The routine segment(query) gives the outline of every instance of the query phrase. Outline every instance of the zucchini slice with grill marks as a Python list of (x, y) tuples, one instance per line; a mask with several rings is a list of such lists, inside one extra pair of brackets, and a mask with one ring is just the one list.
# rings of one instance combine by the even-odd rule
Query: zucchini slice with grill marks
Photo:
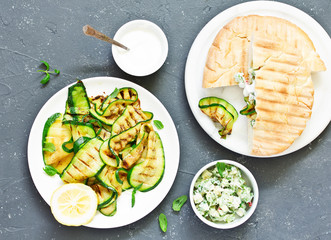
[(135, 188), (142, 184), (144, 184), (138, 190), (144, 192), (151, 190), (157, 186), (162, 179), (164, 173), (165, 165), (165, 159), (163, 147), (162, 142), (159, 136), (155, 131), (151, 131), (148, 136), (148, 144), (146, 150), (146, 155), (142, 154), (141, 163), (137, 164), (129, 171), (128, 176), (128, 180), (131, 186)]
[(73, 121), (64, 121), (66, 122), (62, 122), (66, 125), (71, 129), (72, 137), (73, 137), (73, 141), (75, 141), (81, 137), (85, 137), (92, 138), (96, 137), (96, 133), (95, 133), (93, 125), (90, 123), (81, 122)]
[(82, 81), (79, 80), (79, 81), (68, 89), (68, 96), (66, 106), (66, 113), (71, 114), (73, 114), (84, 115), (89, 113), (90, 105), (90, 104), (86, 91), (85, 87)]
[(113, 136), (118, 134), (134, 126), (139, 122), (149, 122), (153, 118), (153, 114), (150, 112), (143, 111), (139, 108), (136, 108), (131, 105), (128, 105), (120, 117), (118, 117), (112, 126), (111, 133)]
[(100, 156), (104, 163), (105, 163), (110, 166), (115, 167), (119, 167), (121, 163), (121, 158), (120, 160), (119, 154), (122, 150), (126, 148), (129, 143), (135, 140), (142, 124), (143, 123), (138, 123), (137, 125), (117, 135), (113, 136), (107, 140), (103, 143), (100, 149)]
[(108, 206), (101, 208), (99, 210), (103, 215), (108, 216), (114, 216), (116, 214), (117, 210), (117, 200), (113, 200)]
[(108, 203), (115, 198), (116, 194), (114, 191), (109, 189), (105, 187), (102, 184), (96, 183), (90, 186), (95, 192), (97, 196), (98, 200), (98, 208), (102, 208), (108, 205)]
[(199, 106), (200, 108), (206, 106), (204, 107), (214, 105), (219, 105), (219, 104), (224, 106), (226, 110), (230, 112), (233, 116), (234, 117), (234, 121), (236, 121), (238, 117), (238, 113), (234, 107), (230, 103), (225, 100), (221, 98), (215, 97), (204, 97), (206, 98), (202, 98), (199, 102)]
[(130, 150), (131, 151), (122, 153), (122, 158), (123, 166), (126, 170), (127, 169), (131, 168), (140, 158), (142, 154), (142, 153), (147, 146), (148, 141), (148, 136), (149, 132), (153, 130), (153, 127), (149, 124), (143, 124), (137, 138), (135, 146), (130, 148)]
[[(56, 113), (49, 117), (44, 126), (42, 138), (42, 148), (44, 149), (47, 143), (52, 143), (55, 147), (55, 151), (51, 152), (43, 149), (43, 156), (44, 164), (54, 167), (60, 175), (70, 162), (74, 155), (74, 152), (69, 153), (63, 150), (62, 145), (66, 142), (70, 142), (71, 136), (71, 132), (67, 127), (62, 124), (62, 113)], [(69, 143), (65, 145), (69, 148), (72, 148), (73, 144)]]
[(99, 153), (99, 149), (103, 141), (97, 137), (90, 140), (81, 148), (79, 150), (73, 158), (70, 163), (63, 172), (61, 178), (65, 183), (69, 183), (82, 182), (88, 178), (95, 176), (100, 170), (104, 164), (100, 158)]
[(117, 98), (108, 100), (109, 96), (105, 101), (106, 102), (110, 101), (108, 105), (102, 103), (99, 110), (97, 104), (92, 103), (92, 107), (90, 110), (90, 114), (95, 118), (102, 122), (104, 124), (111, 126), (118, 117), (122, 114), (124, 110), (127, 105), (132, 104), (138, 100), (138, 95), (135, 89), (131, 88), (121, 88)]
[(105, 165), (97, 175), (96, 177), (99, 182), (105, 187), (117, 193), (117, 197), (121, 194), (122, 190), (121, 184), (117, 181), (116, 176), (116, 168), (106, 165)]
[(226, 109), (223, 105), (219, 104), (213, 104), (209, 105), (202, 105), (200, 108), (201, 111), (211, 118), (214, 122), (218, 122), (221, 124), (221, 128), (219, 131), (219, 135), (223, 138), (225, 139), (227, 135), (231, 134), (234, 121), (234, 118), (232, 114), (228, 111)]

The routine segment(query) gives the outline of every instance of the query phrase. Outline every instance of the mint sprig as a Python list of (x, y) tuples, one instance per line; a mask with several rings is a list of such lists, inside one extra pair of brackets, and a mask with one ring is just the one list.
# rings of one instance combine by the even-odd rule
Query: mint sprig
[(46, 70), (39, 70), (36, 72), (42, 72), (46, 74), (44, 78), (40, 81), (40, 83), (45, 84), (50, 80), (50, 74), (56, 74), (56, 75), (60, 74), (60, 71), (58, 69), (54, 69), (53, 71), (48, 70), (50, 69), (49, 63), (48, 65), (48, 62), (44, 61), (40, 61), (46, 68)]

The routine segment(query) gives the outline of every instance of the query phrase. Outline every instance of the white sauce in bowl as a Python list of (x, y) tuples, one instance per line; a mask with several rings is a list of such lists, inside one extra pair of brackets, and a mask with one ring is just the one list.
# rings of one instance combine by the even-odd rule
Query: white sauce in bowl
[(163, 64), (167, 56), (168, 50), (168, 43), (166, 37), (161, 29), (153, 23), (145, 20), (136, 20), (127, 23), (120, 28), (113, 38), (129, 48), (130, 50), (128, 51), (113, 45), (112, 48), (113, 56), (116, 63), (122, 70), (129, 74), (136, 76), (145, 76), (153, 73), (159, 69)]

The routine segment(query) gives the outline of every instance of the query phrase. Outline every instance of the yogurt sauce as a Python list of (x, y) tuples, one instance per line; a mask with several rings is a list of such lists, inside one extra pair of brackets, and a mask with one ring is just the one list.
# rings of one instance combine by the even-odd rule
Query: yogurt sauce
[(165, 37), (166, 45), (163, 38), (159, 31), (164, 35), (161, 29), (154, 29), (156, 25), (144, 24), (149, 21), (140, 20), (136, 21), (143, 21), (143, 24), (139, 24), (134, 27), (124, 29), (121, 33), (119, 29), (120, 34), (116, 34), (114, 38), (126, 46), (130, 49), (129, 51), (116, 47), (113, 51), (114, 58), (116, 62), (122, 70), (132, 75), (139, 76), (145, 76), (150, 74), (154, 72), (160, 68), (164, 62), (167, 55), (168, 48), (167, 41)]

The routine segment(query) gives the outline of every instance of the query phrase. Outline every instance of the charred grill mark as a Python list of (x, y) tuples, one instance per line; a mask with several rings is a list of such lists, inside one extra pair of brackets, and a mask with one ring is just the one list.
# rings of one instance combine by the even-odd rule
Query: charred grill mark
[[(91, 166), (83, 160), (78, 158), (78, 160), (82, 162), (83, 164), (89, 168), (91, 168)], [(92, 158), (94, 159), (93, 155)]]
[(77, 171), (78, 172), (84, 177), (87, 177), (77, 166), (73, 164), (73, 166)]

